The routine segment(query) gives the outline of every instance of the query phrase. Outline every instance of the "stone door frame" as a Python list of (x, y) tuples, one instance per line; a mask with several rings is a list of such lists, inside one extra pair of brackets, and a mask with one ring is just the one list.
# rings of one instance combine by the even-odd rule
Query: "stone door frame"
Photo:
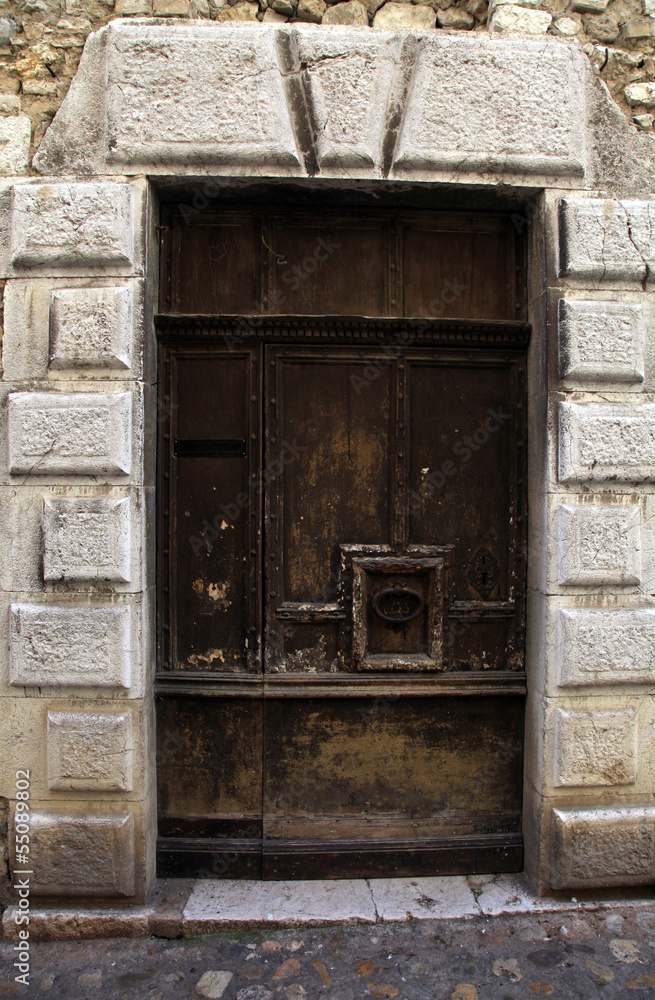
[[(5, 628), (2, 683), (14, 752), (0, 792), (15, 805), (15, 769), (31, 770), (32, 894), (48, 900), (144, 901), (153, 883), (156, 824), (152, 681), (154, 670), (154, 442), (163, 400), (157, 401), (154, 329), (158, 258), (156, 188), (173, 184), (204, 199), (218, 183), (293, 181), (314, 186), (423, 184), (472, 191), (492, 208), (500, 192), (517, 200), (516, 224), (529, 229), (529, 302), (533, 335), (529, 353), (529, 580), (524, 834), (526, 870), (539, 890), (651, 883), (655, 872), (653, 787), (655, 674), (650, 652), (655, 636), (655, 563), (650, 532), (655, 474), (655, 388), (652, 342), (655, 202), (647, 179), (655, 162), (651, 141), (628, 126), (579, 48), (565, 43), (362, 30), (135, 21), (114, 21), (88, 39), (76, 77), (34, 160), (35, 176), (9, 178), (0, 191), (0, 270), (6, 280), (3, 353), (4, 472), (1, 496), (8, 526), (0, 569)], [(21, 871), (11, 832), (12, 869)]]

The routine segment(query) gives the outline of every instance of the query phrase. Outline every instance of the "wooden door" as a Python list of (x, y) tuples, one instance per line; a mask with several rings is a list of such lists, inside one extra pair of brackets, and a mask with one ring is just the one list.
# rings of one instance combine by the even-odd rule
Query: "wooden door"
[(160, 383), (164, 405), (160, 438), (159, 662), (157, 676), (159, 870), (162, 875), (285, 878), (507, 871), (522, 868), (521, 805), (524, 696), (525, 546), (525, 348), (529, 331), (522, 319), (521, 251), (505, 218), (395, 213), (337, 215), (249, 208), (214, 214), (184, 228), (173, 209), (165, 220)]

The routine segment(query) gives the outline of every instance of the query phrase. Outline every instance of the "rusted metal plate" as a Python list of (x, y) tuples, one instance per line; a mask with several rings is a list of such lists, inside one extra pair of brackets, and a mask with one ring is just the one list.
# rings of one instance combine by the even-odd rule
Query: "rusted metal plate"
[(292, 877), (500, 870), (519, 867), (524, 695), (525, 541), (525, 324), (521, 251), (507, 219), (499, 215), (288, 211), (256, 207), (204, 213), (188, 227), (168, 211), (161, 296), (169, 315), (160, 318), (159, 537), (158, 771), (161, 873), (228, 877)]

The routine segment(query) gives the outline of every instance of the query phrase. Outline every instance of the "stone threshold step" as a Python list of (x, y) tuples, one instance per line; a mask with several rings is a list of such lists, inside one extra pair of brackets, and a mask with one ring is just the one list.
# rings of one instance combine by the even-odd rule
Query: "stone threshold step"
[[(333, 924), (369, 924), (415, 920), (461, 920), (504, 915), (598, 910), (606, 908), (652, 906), (655, 901), (653, 888), (619, 891), (605, 895), (585, 893), (583, 899), (569, 896), (541, 897), (534, 894), (524, 875), (484, 875), (476, 876), (300, 881), (180, 880), (158, 880), (147, 906), (82, 909), (70, 907), (30, 909), (30, 940), (55, 940), (121, 937), (132, 938), (154, 936), (169, 938), (241, 930), (323, 926)], [(3, 937), (17, 941), (16, 907), (10, 906), (3, 915)]]

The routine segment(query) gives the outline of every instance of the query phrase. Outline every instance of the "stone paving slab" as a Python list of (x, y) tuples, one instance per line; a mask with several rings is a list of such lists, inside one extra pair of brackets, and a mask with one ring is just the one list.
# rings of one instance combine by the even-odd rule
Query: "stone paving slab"
[(379, 921), (404, 921), (410, 919), (456, 919), (479, 914), (480, 910), (472, 890), (465, 877), (425, 877), (419, 878), (371, 879), (369, 883)]
[(194, 934), (210, 932), (218, 929), (269, 926), (275, 927), (294, 926), (315, 926), (336, 923), (375, 923), (377, 917), (371, 890), (365, 880), (267, 881), (216, 880), (197, 883), (192, 891), (183, 915), (185, 932)]
[[(32, 941), (77, 940), (99, 938), (137, 938), (141, 937), (176, 938), (235, 930), (301, 928), (339, 924), (383, 924), (413, 921), (465, 921), (477, 917), (531, 914), (537, 915), (607, 911), (627, 906), (636, 911), (655, 905), (652, 888), (618, 891), (604, 895), (581, 894), (582, 898), (562, 894), (558, 897), (536, 897), (523, 874), (443, 877), (270, 882), (227, 880), (198, 881), (179, 879), (158, 880), (146, 906), (119, 908), (111, 905), (101, 908), (77, 909), (71, 906), (50, 909), (39, 907), (31, 910), (30, 935)], [(17, 941), (16, 908), (10, 905), (2, 916), (3, 937), (9, 941)]]

